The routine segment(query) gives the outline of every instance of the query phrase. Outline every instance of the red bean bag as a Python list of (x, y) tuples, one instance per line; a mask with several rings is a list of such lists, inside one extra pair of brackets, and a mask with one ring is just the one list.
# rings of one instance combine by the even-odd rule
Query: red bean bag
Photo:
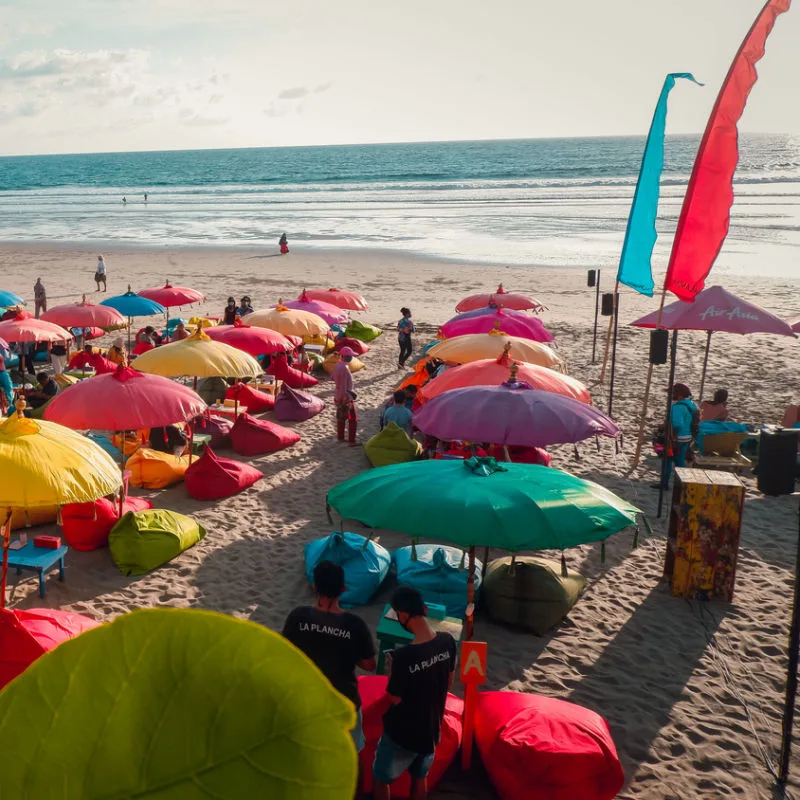
[(503, 691), (482, 692), (479, 696), (475, 721), (476, 742), (489, 777), (502, 800), (610, 800), (623, 788), (624, 776), (607, 722), (593, 711), (562, 700), (534, 695)]
[(312, 376), (288, 365), (286, 354), (280, 353), (271, 356), (270, 365), (267, 370), (267, 374), (272, 375), (278, 380), (283, 382), (294, 388), (309, 388), (318, 384), (318, 380)]
[[(366, 743), (360, 754), (363, 777), (363, 793), (369, 793), (372, 789), (372, 768), (378, 741), (383, 731), (383, 716), (390, 704), (386, 694), (387, 676), (358, 676), (358, 686), (362, 704), (363, 728)], [(448, 694), (439, 743), (436, 750), (435, 760), (428, 776), (428, 788), (432, 789), (443, 776), (451, 764), (461, 744), (462, 732), (463, 700), (452, 694)], [(408, 798), (410, 794), (410, 775), (406, 771), (391, 787), (392, 798)]]
[(229, 419), (223, 416), (206, 413), (195, 418), (190, 424), (193, 427), (195, 435), (200, 434), (211, 435), (211, 440), (207, 443), (210, 446), (217, 449), (230, 446), (230, 434), (234, 423)]
[(87, 617), (71, 612), (53, 609), (39, 608), (26, 610), (20, 609), (0, 609), (0, 689), (20, 674), (38, 658), (61, 643), (89, 629), (96, 627), (99, 623)]
[(131, 351), (132, 355), (140, 355), (150, 350), (154, 349), (154, 345), (146, 342), (140, 342), (135, 345)]
[[(119, 519), (119, 503), (105, 498), (101, 498), (91, 503), (78, 503), (65, 505), (61, 510), (63, 535), (67, 544), (76, 550), (87, 551), (107, 546), (110, 532)], [(144, 498), (128, 497), (123, 502), (122, 516), (130, 511), (136, 512), (153, 508), (152, 503)]]
[(337, 353), (344, 347), (348, 347), (354, 352), (357, 357), (365, 354), (371, 349), (369, 345), (359, 340), (352, 337), (342, 337), (335, 340), (334, 349)]
[(225, 394), (226, 399), (238, 399), (238, 403), (247, 408), (249, 414), (256, 414), (265, 412), (271, 410), (275, 404), (275, 398), (271, 393), (262, 392), (244, 383), (239, 383), (228, 388)]
[(197, 500), (213, 500), (225, 498), (244, 490), (263, 477), (263, 473), (250, 465), (233, 460), (219, 457), (207, 445), (201, 457), (190, 465), (183, 478), (189, 495)]
[(288, 384), (284, 383), (275, 401), (274, 408), (275, 418), (282, 421), (305, 421), (319, 414), (325, 408), (325, 402), (320, 398), (305, 392), (291, 388)]
[[(549, 467), (552, 460), (552, 455), (543, 448), (537, 447), (508, 446), (508, 454), (511, 461), (515, 463), (536, 464)], [(500, 461), (505, 461), (505, 452), (503, 446), (493, 445), (489, 448), (489, 455)]]
[(234, 452), (246, 456), (255, 456), (278, 451), (295, 444), (301, 439), (300, 435), (294, 431), (266, 420), (256, 419), (245, 413), (238, 416), (231, 432), (231, 441)]

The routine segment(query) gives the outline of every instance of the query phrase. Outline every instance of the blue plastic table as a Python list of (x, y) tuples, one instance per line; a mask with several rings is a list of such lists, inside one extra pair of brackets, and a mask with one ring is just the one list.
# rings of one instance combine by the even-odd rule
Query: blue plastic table
[(59, 580), (64, 581), (64, 559), (69, 547), (65, 546), (55, 549), (35, 547), (31, 541), (20, 550), (8, 550), (8, 566), (16, 568), (18, 575), (24, 570), (39, 572), (39, 591), (40, 597), (45, 598), (45, 585), (44, 578), (45, 574), (58, 562), (59, 574)]

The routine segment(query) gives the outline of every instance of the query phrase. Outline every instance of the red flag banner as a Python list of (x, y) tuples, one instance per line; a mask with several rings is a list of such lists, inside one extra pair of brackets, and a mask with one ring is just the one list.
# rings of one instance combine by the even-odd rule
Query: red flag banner
[(792, 0), (768, 0), (742, 44), (732, 64), (718, 96), (700, 145), (678, 222), (664, 287), (688, 303), (704, 288), (706, 278), (714, 265), (728, 232), (733, 201), (733, 177), (738, 161), (738, 122), (742, 115), (749, 95), (758, 77), (756, 65), (765, 53), (766, 41), (779, 15), (789, 10)]

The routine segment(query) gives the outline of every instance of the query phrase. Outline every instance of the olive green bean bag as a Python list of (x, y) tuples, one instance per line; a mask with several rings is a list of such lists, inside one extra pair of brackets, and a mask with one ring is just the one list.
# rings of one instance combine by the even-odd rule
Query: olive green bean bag
[(420, 443), (412, 439), (395, 423), (391, 422), (381, 431), (369, 439), (364, 446), (364, 451), (371, 464), (376, 467), (407, 462), (413, 460), (421, 455), (423, 449)]
[(363, 342), (371, 342), (383, 333), (381, 329), (368, 323), (363, 323), (357, 320), (353, 320), (348, 325), (344, 332), (345, 336), (357, 339)]

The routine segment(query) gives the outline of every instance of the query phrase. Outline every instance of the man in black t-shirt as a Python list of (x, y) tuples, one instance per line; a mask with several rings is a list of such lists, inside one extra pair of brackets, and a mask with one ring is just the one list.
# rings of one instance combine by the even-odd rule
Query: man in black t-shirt
[(283, 636), (306, 654), (328, 678), (333, 687), (353, 703), (357, 711), (357, 723), (351, 732), (356, 748), (360, 752), (365, 743), (362, 728), (361, 705), (355, 672), (356, 665), (367, 672), (374, 672), (376, 667), (376, 651), (372, 636), (365, 622), (357, 615), (344, 611), (339, 604), (339, 598), (345, 589), (343, 568), (329, 560), (318, 563), (314, 571), (314, 589), (317, 596), (317, 605), (299, 607), (290, 612), (283, 627)]
[(427, 775), (433, 762), (445, 708), (447, 694), (453, 682), (456, 663), (456, 642), (449, 633), (435, 633), (426, 619), (427, 610), (421, 595), (415, 588), (401, 586), (394, 593), (391, 604), (401, 625), (415, 636), (412, 643), (393, 651), (387, 689), (392, 705), (383, 717), (384, 732), (378, 744), (373, 768), (375, 800), (391, 800), (390, 785), (407, 769), (412, 779), (411, 800), (423, 800), (427, 795)]

